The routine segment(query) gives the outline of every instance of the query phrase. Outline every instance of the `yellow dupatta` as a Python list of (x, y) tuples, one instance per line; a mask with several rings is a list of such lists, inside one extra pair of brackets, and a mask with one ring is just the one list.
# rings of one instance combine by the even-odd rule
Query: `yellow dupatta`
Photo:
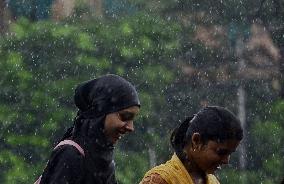
[[(149, 171), (145, 174), (144, 178), (147, 176), (155, 173), (160, 175), (168, 184), (194, 184), (193, 180), (180, 160), (177, 156), (178, 155), (174, 154), (171, 159), (165, 163), (155, 167)], [(206, 184), (220, 184), (216, 177), (214, 175), (210, 174), (208, 174)]]

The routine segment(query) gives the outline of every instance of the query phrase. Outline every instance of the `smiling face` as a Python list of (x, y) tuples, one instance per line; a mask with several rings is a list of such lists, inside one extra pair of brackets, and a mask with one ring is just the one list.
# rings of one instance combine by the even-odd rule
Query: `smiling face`
[(240, 142), (239, 140), (227, 140), (223, 142), (218, 142), (210, 140), (205, 144), (202, 144), (199, 140), (199, 138), (193, 138), (194, 144), (191, 145), (193, 146), (187, 146), (186, 151), (194, 165), (194, 170), (200, 171), (200, 170), (208, 174), (213, 174), (221, 165), (230, 163), (229, 162), (230, 156), (236, 149)]
[(137, 106), (133, 106), (128, 108), (127, 108), (117, 112), (111, 113), (106, 115), (105, 122), (104, 130), (105, 134), (110, 141), (114, 144), (126, 133), (134, 131), (134, 124), (133, 126), (134, 119), (137, 115), (139, 112), (139, 107)]

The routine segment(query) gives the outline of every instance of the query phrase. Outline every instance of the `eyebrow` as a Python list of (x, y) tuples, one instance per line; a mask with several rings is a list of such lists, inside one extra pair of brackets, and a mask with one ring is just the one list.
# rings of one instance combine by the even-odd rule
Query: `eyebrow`
[(134, 112), (126, 110), (122, 110), (122, 111), (117, 112), (123, 114), (129, 114), (127, 113), (137, 115), (139, 113), (135, 112)]
[(128, 115), (137, 115), (133, 112), (126, 111), (122, 111), (120, 112), (119, 113), (119, 114)]
[(215, 150), (219, 153), (224, 154), (230, 154), (236, 151), (236, 149), (232, 150), (222, 148), (218, 148)]
[(120, 117), (124, 120), (131, 120), (135, 118), (136, 114), (133, 112), (126, 111), (122, 111), (118, 113)]

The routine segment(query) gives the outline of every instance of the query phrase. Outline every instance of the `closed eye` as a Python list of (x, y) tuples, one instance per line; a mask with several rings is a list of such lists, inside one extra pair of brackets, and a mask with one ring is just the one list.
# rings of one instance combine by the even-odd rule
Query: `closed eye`
[(234, 151), (232, 151), (225, 149), (217, 149), (216, 153), (221, 156), (228, 155), (229, 155)]
[(119, 112), (118, 114), (121, 121), (133, 121), (135, 117), (135, 114), (131, 112)]

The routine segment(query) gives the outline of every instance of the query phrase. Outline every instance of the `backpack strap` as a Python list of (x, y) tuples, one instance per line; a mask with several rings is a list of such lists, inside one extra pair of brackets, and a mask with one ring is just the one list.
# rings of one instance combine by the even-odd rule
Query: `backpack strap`
[(40, 184), (42, 176), (42, 174), (35, 182), (34, 184)]
[(81, 155), (85, 156), (85, 153), (82, 147), (77, 143), (72, 140), (64, 140), (60, 142), (54, 149), (54, 150), (60, 146), (65, 145), (70, 145), (75, 147), (81, 154)]
[[(60, 146), (65, 145), (69, 145), (73, 146), (79, 151), (81, 155), (85, 156), (85, 153), (82, 147), (78, 144), (72, 140), (64, 140), (60, 142), (54, 149), (54, 150)], [(34, 184), (40, 184), (42, 175), (41, 175)]]

